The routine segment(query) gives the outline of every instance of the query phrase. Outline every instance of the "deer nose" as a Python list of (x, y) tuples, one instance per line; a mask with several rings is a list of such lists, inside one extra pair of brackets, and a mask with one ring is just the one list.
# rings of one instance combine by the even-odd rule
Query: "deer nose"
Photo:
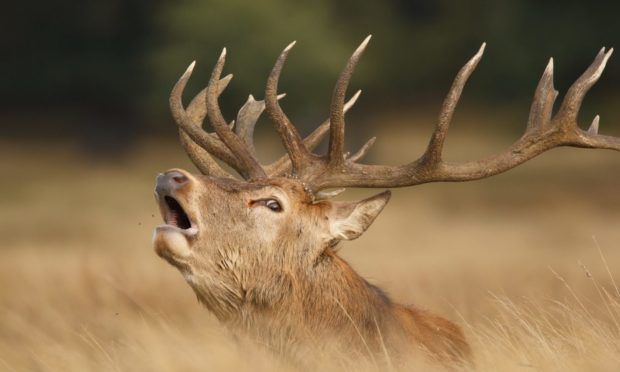
[(179, 171), (174, 170), (172, 171), (168, 171), (164, 173), (159, 174), (156, 179), (156, 192), (161, 195), (169, 194), (181, 188), (191, 181), (190, 180), (189, 177)]

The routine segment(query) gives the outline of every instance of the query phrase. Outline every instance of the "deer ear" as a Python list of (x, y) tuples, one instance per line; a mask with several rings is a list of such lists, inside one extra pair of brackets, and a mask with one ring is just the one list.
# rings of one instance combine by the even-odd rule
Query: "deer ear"
[(372, 223), (379, 214), (390, 199), (391, 193), (389, 190), (372, 197), (358, 202), (333, 202), (328, 216), (330, 233), (332, 239), (345, 240), (352, 240), (360, 237)]

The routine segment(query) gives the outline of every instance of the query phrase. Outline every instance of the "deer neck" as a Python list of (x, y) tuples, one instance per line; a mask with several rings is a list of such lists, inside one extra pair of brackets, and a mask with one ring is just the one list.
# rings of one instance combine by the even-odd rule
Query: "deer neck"
[(314, 264), (311, 270), (284, 270), (271, 274), (265, 283), (257, 283), (245, 291), (244, 301), (235, 316), (229, 318), (226, 323), (237, 331), (241, 330), (260, 340), (279, 349), (281, 345), (301, 340), (311, 340), (327, 335), (359, 339), (359, 332), (373, 336), (392, 305), (386, 294), (366, 281), (353, 270), (349, 264), (332, 251), (326, 251)]

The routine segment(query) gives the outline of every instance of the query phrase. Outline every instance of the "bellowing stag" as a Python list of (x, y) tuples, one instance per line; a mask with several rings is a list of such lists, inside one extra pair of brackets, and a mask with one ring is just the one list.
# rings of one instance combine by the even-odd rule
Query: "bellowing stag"
[[(470, 359), (470, 348), (460, 328), (450, 321), (422, 310), (395, 303), (380, 289), (366, 281), (337, 254), (337, 246), (343, 240), (357, 239), (372, 223), (390, 199), (389, 190), (359, 202), (337, 202), (327, 200), (336, 193), (324, 190), (344, 187), (375, 188), (403, 187), (432, 182), (451, 182), (477, 180), (506, 171), (554, 147), (566, 146), (620, 150), (620, 139), (598, 134), (598, 115), (586, 131), (577, 126), (577, 115), (586, 92), (599, 78), (612, 51), (601, 50), (585, 73), (570, 87), (557, 113), (552, 115), (553, 104), (557, 94), (553, 86), (553, 60), (549, 61), (536, 90), (524, 135), (503, 152), (482, 160), (453, 164), (442, 160), (442, 149), (452, 116), (466, 81), (482, 57), (484, 44), (459, 72), (442, 106), (438, 121), (427, 148), (419, 159), (401, 166), (368, 165), (359, 162), (374, 142), (374, 137), (351, 156), (344, 149), (345, 113), (356, 101), (359, 91), (345, 104), (345, 95), (351, 75), (371, 36), (354, 52), (336, 83), (328, 119), (304, 139), (280, 107), (277, 86), (282, 67), (294, 43), (284, 48), (267, 80), (264, 102), (251, 97), (240, 110), (234, 126), (226, 122), (218, 105), (218, 98), (232, 77), (220, 78), (226, 55), (225, 49), (218, 60), (207, 87), (196, 96), (186, 108), (182, 103), (182, 94), (194, 67), (193, 62), (173, 88), (170, 99), (171, 111), (178, 126), (181, 142), (189, 156), (202, 174), (196, 175), (180, 169), (173, 169), (159, 175), (156, 182), (156, 195), (165, 223), (155, 229), (154, 242), (156, 252), (180, 271), (199, 299), (217, 318), (238, 334), (245, 335), (303, 365), (311, 364), (314, 353), (331, 348), (347, 355), (382, 355), (387, 351), (396, 358), (422, 350), (433, 358), (449, 363)], [(264, 109), (275, 126), (287, 153), (272, 164), (262, 166), (257, 159), (253, 142), (254, 125)], [(319, 156), (312, 151), (328, 133), (330, 138), (327, 154)], [(213, 157), (235, 170), (244, 180), (237, 179), (225, 171)], [(214, 134), (202, 129), (202, 123), (208, 115)]]

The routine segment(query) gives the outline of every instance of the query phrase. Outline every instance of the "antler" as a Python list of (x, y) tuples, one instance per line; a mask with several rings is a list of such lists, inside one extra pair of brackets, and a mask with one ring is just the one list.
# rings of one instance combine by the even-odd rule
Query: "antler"
[(420, 158), (410, 163), (399, 166), (370, 165), (357, 163), (355, 157), (341, 160), (343, 123), (340, 104), (351, 72), (368, 41), (368, 37), (354, 53), (339, 79), (334, 92), (330, 117), (332, 121), (330, 136), (330, 150), (328, 159), (322, 159), (322, 166), (311, 169), (301, 177), (309, 188), (315, 192), (322, 189), (337, 187), (402, 187), (431, 182), (450, 182), (476, 180), (507, 171), (554, 147), (565, 146), (620, 150), (620, 138), (598, 135), (599, 116), (595, 117), (588, 131), (581, 130), (577, 124), (577, 115), (584, 97), (587, 92), (599, 78), (613, 50), (601, 49), (591, 65), (569, 89), (557, 114), (552, 116), (553, 103), (557, 94), (553, 87), (553, 60), (550, 61), (537, 87), (526, 130), (523, 136), (503, 152), (485, 159), (459, 164), (445, 162), (442, 158), (443, 144), (455, 109), (465, 84), (480, 60), (485, 48), (484, 43), (478, 51), (462, 68), (456, 77), (440, 111), (438, 122), (426, 150)]
[[(553, 86), (553, 58), (549, 62), (536, 89), (524, 135), (502, 152), (485, 159), (457, 164), (445, 162), (442, 158), (443, 146), (453, 114), (465, 84), (482, 57), (485, 47), (484, 42), (479, 50), (459, 71), (443, 103), (436, 126), (426, 149), (420, 158), (408, 164), (397, 166), (371, 165), (358, 163), (375, 141), (371, 139), (353, 155), (344, 152), (345, 114), (358, 98), (360, 90), (345, 104), (344, 99), (351, 76), (370, 39), (369, 35), (351, 56), (334, 89), (329, 118), (304, 140), (279, 105), (277, 90), (280, 73), (294, 42), (285, 48), (277, 60), (267, 82), (264, 102), (256, 100), (251, 96), (238, 115), (236, 133), (226, 124), (217, 104), (217, 98), (229, 82), (231, 75), (219, 80), (224, 62), (225, 52), (220, 56), (206, 90), (199, 93), (185, 111), (181, 103), (181, 95), (193, 68), (192, 64), (173, 89), (170, 101), (174, 117), (181, 130), (181, 139), (190, 157), (203, 173), (221, 176), (225, 173), (207, 153), (213, 155), (235, 169), (246, 179), (282, 176), (291, 169), (293, 177), (300, 179), (308, 190), (317, 195), (321, 189), (340, 187), (402, 187), (431, 182), (450, 182), (476, 180), (507, 171), (554, 147), (565, 146), (620, 150), (620, 138), (598, 134), (599, 120), (598, 114), (587, 131), (580, 129), (577, 123), (577, 116), (584, 96), (600, 77), (613, 49), (601, 49), (591, 65), (569, 89), (557, 113), (552, 115), (553, 104), (558, 93)], [(262, 168), (256, 159), (252, 136), (255, 123), (264, 109), (274, 123), (288, 154)], [(329, 131), (329, 152), (322, 157), (311, 152)], [(207, 133), (200, 128), (202, 121), (207, 114), (217, 134)]]
[[(253, 139), (255, 125), (266, 106), (264, 101), (258, 101), (251, 95), (239, 111), (236, 122), (235, 132), (231, 131), (236, 121), (226, 124), (218, 105), (217, 99), (227, 86), (232, 78), (232, 73), (219, 80), (225, 59), (226, 53), (224, 49), (212, 74), (208, 87), (199, 92), (185, 109), (182, 103), (182, 95), (195, 66), (195, 61), (191, 63), (185, 72), (173, 87), (170, 97), (170, 106), (173, 117), (178, 126), (181, 142), (191, 160), (202, 173), (218, 177), (230, 177), (210, 155), (220, 160), (235, 170), (245, 179), (254, 179), (268, 177), (281, 176), (290, 171), (292, 158), (287, 154), (270, 164), (263, 167), (258, 164)], [(329, 131), (330, 121), (326, 120), (301, 142), (305, 149), (311, 151), (319, 145)], [(202, 123), (208, 115), (215, 132), (211, 133), (202, 130)], [(357, 91), (344, 107), (344, 112), (349, 111), (362, 92)], [(276, 95), (275, 102), (282, 98), (285, 94)]]

